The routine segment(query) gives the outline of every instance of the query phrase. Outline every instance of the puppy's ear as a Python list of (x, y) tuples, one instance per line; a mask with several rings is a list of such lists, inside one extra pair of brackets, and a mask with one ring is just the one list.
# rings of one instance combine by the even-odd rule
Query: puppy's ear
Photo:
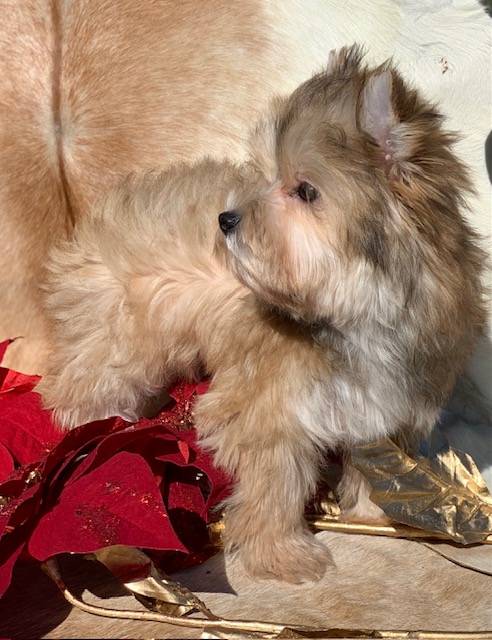
[(394, 163), (397, 150), (393, 133), (394, 128), (398, 123), (393, 104), (393, 76), (391, 70), (383, 67), (368, 77), (362, 90), (359, 116), (361, 128), (369, 134), (381, 148), (384, 153), (385, 164), (390, 165)]

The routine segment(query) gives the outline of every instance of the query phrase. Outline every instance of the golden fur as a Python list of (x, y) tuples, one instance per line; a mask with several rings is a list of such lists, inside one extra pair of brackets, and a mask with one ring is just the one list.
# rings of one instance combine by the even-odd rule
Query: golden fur
[(252, 575), (296, 582), (321, 577), (329, 561), (329, 551), (306, 530), (303, 507), (315, 489), (321, 456), (325, 449), (338, 450), (346, 456), (346, 471), (340, 487), (341, 502), (350, 517), (381, 517), (381, 511), (369, 501), (366, 483), (351, 465), (348, 453), (353, 445), (389, 436), (409, 443), (430, 432), (483, 326), (485, 316), (480, 279), (483, 256), (461, 214), (463, 192), (469, 189), (465, 170), (450, 150), (452, 137), (442, 129), (441, 117), (388, 66), (365, 69), (356, 47), (333, 55), (328, 69), (302, 85), (288, 100), (278, 100), (252, 139), (252, 162), (239, 167), (210, 160), (194, 165), (177, 165), (164, 173), (129, 179), (95, 206), (91, 216), (76, 224), (74, 239), (60, 247), (51, 258), (47, 305), (52, 324), (53, 353), (49, 372), (38, 388), (65, 428), (114, 414), (136, 419), (146, 399), (177, 378), (210, 374), (211, 389), (196, 403), (196, 426), (203, 445), (214, 452), (216, 463), (235, 476), (235, 490), (227, 502), (227, 542)]

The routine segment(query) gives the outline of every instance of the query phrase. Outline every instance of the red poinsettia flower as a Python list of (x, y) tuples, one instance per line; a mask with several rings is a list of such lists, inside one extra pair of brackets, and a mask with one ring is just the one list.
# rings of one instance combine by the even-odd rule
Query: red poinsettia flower
[[(154, 550), (167, 570), (203, 561), (208, 556), (205, 550), (207, 513), (227, 495), (230, 481), (213, 466), (210, 457), (197, 448), (191, 412), (194, 397), (207, 390), (207, 383), (177, 385), (170, 393), (173, 400), (156, 418), (131, 424), (117, 418), (90, 423), (67, 433), (60, 432), (52, 422), (50, 412), (43, 410), (39, 395), (34, 391), (39, 377), (20, 374), (0, 367), (0, 597), (9, 586), (13, 567), (20, 554), (39, 561), (62, 552), (88, 553), (109, 545), (121, 544)], [(7, 343), (0, 343), (0, 361), (7, 347)]]

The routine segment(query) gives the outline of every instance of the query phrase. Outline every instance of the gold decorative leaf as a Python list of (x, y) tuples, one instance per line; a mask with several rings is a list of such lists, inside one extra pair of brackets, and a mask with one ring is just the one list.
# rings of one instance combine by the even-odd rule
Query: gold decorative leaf
[(492, 499), (482, 478), (472, 459), (465, 453), (453, 451), (449, 446), (442, 448), (434, 457), (425, 457), (415, 452), (408, 454), (389, 439), (358, 447), (352, 451), (352, 459), (355, 466), (368, 480), (372, 487), (371, 499), (383, 509), (388, 516), (397, 522), (427, 531), (445, 535), (450, 539), (462, 544), (471, 544), (485, 541), (492, 533)]
[(156, 568), (148, 556), (139, 549), (122, 545), (115, 545), (95, 551), (91, 556), (106, 566), (114, 575), (120, 579), (128, 590), (133, 593), (137, 600), (149, 609), (166, 615), (181, 616), (195, 612), (201, 613), (211, 620), (217, 620), (217, 618), (194, 593)]

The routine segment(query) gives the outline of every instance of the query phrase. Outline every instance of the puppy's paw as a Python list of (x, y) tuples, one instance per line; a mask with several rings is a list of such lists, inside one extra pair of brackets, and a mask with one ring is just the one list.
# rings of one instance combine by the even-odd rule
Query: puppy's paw
[(310, 533), (300, 532), (298, 534), (284, 539), (262, 540), (261, 536), (257, 537), (254, 545), (242, 546), (239, 552), (240, 559), (248, 575), (256, 579), (274, 579), (295, 584), (307, 582), (317, 582), (323, 577), (329, 564), (333, 563), (331, 554), (327, 547)]
[(342, 522), (351, 523), (357, 523), (379, 525), (386, 525), (391, 523), (391, 521), (382, 509), (371, 500), (371, 496), (372, 488), (368, 480), (349, 461), (344, 461), (343, 475), (337, 489), (341, 513), (340, 518)]
[(368, 500), (367, 500), (362, 504), (357, 504), (351, 508), (342, 511), (340, 515), (340, 521), (347, 523), (357, 523), (375, 525), (389, 525), (393, 522), (379, 506)]

